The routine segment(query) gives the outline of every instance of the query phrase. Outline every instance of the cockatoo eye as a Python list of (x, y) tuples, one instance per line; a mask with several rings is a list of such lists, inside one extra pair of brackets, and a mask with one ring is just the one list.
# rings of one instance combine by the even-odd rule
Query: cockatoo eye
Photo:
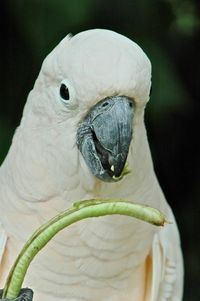
[(63, 83), (62, 83), (60, 87), (60, 95), (62, 98), (64, 102), (69, 100), (70, 99), (69, 90), (67, 86)]
[(66, 105), (74, 106), (76, 101), (75, 100), (75, 94), (76, 94), (74, 89), (70, 82), (66, 79), (64, 79), (61, 83), (59, 89), (59, 95), (62, 102)]

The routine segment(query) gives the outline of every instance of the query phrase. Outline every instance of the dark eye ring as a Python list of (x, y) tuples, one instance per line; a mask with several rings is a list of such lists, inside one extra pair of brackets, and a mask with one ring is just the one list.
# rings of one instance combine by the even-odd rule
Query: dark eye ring
[(69, 100), (70, 96), (69, 94), (69, 90), (66, 85), (62, 83), (60, 87), (60, 96), (65, 100)]

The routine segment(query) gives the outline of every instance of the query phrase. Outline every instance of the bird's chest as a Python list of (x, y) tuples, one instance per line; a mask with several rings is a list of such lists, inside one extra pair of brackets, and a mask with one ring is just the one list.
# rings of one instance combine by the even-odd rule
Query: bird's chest
[[(145, 269), (145, 259), (150, 250), (153, 233), (153, 228), (149, 224), (126, 217), (118, 216), (111, 216), (86, 220), (73, 225), (59, 233), (36, 257), (32, 263), (27, 273), (24, 285), (33, 288), (35, 295), (35, 299), (39, 300), (40, 296), (44, 299), (52, 300), (56, 298), (74, 301), (86, 300), (109, 301), (113, 300), (116, 301), (123, 300), (130, 301), (134, 295), (134, 300), (137, 300), (137, 291), (143, 291), (143, 289), (139, 290), (140, 286), (144, 285)], [(17, 255), (12, 253), (19, 249), (18, 242), (10, 239), (8, 249), (13, 251), (9, 254), (8, 261), (13, 259)]]
[(84, 221), (76, 225), (72, 226), (67, 230), (62, 232), (41, 252), (33, 263), (28, 275), (26, 284), (35, 288), (36, 292), (40, 293), (57, 294), (62, 298), (75, 298), (71, 300), (85, 300), (110, 300), (105, 296), (124, 294), (127, 290), (131, 290), (134, 286), (138, 288), (138, 282), (144, 274), (144, 264), (151, 245), (152, 235), (151, 231), (145, 230), (144, 223), (139, 222), (139, 224), (131, 219), (117, 216), (109, 218), (107, 217)]
[[(124, 300), (129, 301), (129, 296), (137, 296), (137, 291), (144, 282), (145, 272), (145, 260), (150, 250), (155, 228), (148, 224), (129, 217), (117, 216), (109, 216), (82, 221), (73, 225), (59, 233), (36, 257), (30, 267), (27, 274), (24, 285), (34, 289), (36, 301), (40, 295), (43, 299), (48, 296), (48, 300), (55, 300), (55, 296), (60, 299), (64, 299), (76, 301), (80, 300), (115, 301)], [(48, 203), (48, 211), (46, 205), (40, 204), (40, 214), (37, 214), (36, 222), (32, 223), (29, 215), (29, 223), (34, 224), (36, 228), (44, 222), (43, 219), (47, 220), (56, 214), (55, 209), (62, 211), (71, 205), (62, 203), (56, 200)], [(120, 193), (117, 189), (113, 191), (102, 191), (97, 189), (97, 194), (85, 194), (81, 198), (83, 199), (103, 197), (123, 197), (131, 200), (124, 191)], [(21, 236), (22, 230), (26, 232), (27, 227), (23, 227), (21, 223), (15, 230), (20, 232), (14, 234), (17, 242)], [(14, 242), (9, 249), (13, 250), (17, 250)], [(78, 199), (77, 195), (73, 195), (70, 199)], [(17, 256), (10, 254), (10, 259)], [(30, 236), (26, 233), (23, 237)], [(134, 300), (140, 300), (135, 297)]]

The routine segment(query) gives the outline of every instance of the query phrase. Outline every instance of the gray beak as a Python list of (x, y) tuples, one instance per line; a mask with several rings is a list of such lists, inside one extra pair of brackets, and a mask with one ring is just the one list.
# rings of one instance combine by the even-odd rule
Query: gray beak
[(133, 101), (127, 97), (123, 96), (116, 96), (114, 97), (106, 98), (93, 107), (79, 126), (77, 133), (77, 145), (86, 163), (93, 175), (106, 182), (117, 181), (113, 179), (120, 176), (123, 170), (127, 157), (132, 136), (133, 112)]

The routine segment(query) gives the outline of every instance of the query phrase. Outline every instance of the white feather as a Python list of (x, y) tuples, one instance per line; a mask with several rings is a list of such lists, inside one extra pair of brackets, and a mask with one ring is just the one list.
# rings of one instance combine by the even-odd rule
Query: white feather
[(148, 261), (148, 276), (146, 298), (145, 300), (152, 301), (180, 301), (183, 293), (183, 264), (182, 255), (180, 249), (180, 242), (179, 235), (177, 231), (176, 223), (169, 207), (168, 217), (169, 216), (171, 223), (162, 228), (159, 232), (155, 234), (153, 241), (151, 253), (149, 254)]
[(3, 262), (3, 258), (5, 251), (6, 244), (7, 240), (7, 236), (5, 231), (2, 225), (1, 224), (0, 222), (0, 278), (1, 280), (1, 275)]

